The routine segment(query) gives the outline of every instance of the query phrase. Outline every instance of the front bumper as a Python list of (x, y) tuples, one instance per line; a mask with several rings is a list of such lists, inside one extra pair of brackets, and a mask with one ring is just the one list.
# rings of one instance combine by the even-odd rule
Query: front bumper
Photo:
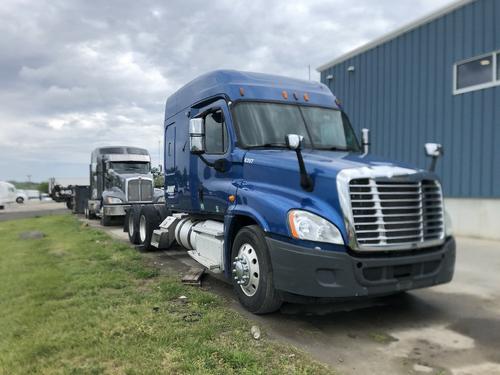
[(104, 215), (109, 216), (125, 216), (126, 212), (126, 208), (127, 209), (131, 206), (129, 205), (122, 205), (116, 204), (118, 205), (104, 205), (103, 208)]
[(272, 263), (275, 287), (280, 291), (294, 295), (313, 297), (338, 298), (387, 295), (403, 291), (441, 284), (451, 281), (454, 272), (455, 260), (455, 240), (451, 237), (441, 246), (407, 255), (398, 256), (394, 255), (386, 256), (379, 255), (359, 256), (353, 256), (346, 252), (319, 250), (303, 247), (268, 237), (266, 238)]

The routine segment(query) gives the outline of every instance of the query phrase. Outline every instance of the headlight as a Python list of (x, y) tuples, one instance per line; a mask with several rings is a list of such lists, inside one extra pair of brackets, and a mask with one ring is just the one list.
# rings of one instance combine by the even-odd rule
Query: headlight
[(119, 204), (124, 202), (120, 199), (115, 197), (111, 197), (109, 196), (105, 198), (106, 203), (111, 204)]
[(446, 209), (444, 210), (445, 218), (445, 233), (446, 237), (450, 236), (453, 234), (452, 227), (452, 221), (450, 216)]
[(288, 214), (288, 221), (291, 234), (293, 238), (321, 242), (325, 242), (337, 244), (344, 244), (342, 236), (338, 228), (328, 221), (319, 216), (306, 211), (298, 210), (291, 210)]

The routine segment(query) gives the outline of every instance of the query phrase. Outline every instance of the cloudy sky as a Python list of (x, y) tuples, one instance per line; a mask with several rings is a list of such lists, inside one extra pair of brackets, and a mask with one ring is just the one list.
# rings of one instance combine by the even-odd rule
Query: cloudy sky
[(32, 0), (1, 0), (0, 8), (0, 180), (13, 179), (42, 181), (50, 177), (86, 177), (91, 150), (97, 146), (124, 144), (149, 148), (154, 163), (158, 164), (158, 143), (162, 136), (164, 102), (171, 93), (196, 76), (213, 69), (226, 68), (272, 73), (307, 79), (310, 64), (313, 79), (320, 79), (314, 68), (348, 51), (451, 2), (447, 0), (304, 0), (275, 1), (271, 0), (234, 1), (220, 0), (202, 1), (148, 0), (144, 1)]

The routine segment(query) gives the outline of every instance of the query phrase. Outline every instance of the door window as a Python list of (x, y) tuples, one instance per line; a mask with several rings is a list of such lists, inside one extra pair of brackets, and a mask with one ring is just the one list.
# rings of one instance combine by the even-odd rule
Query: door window
[(213, 112), (208, 113), (205, 117), (205, 126), (206, 148), (206, 154), (223, 154), (227, 151), (228, 145), (228, 136), (227, 129), (225, 124), (223, 115), (222, 110), (218, 110)]

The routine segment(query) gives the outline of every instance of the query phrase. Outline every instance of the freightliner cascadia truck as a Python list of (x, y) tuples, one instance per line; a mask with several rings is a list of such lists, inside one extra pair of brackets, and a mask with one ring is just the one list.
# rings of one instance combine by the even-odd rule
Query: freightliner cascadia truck
[(126, 146), (109, 146), (95, 149), (91, 155), (91, 162), (89, 167), (90, 181), (90, 196), (84, 213), (87, 218), (99, 217), (103, 226), (108, 226), (113, 218), (126, 216), (126, 210), (132, 203), (139, 204), (152, 204), (155, 200), (155, 194), (151, 169), (151, 159), (147, 150), (142, 148)]
[(360, 145), (348, 118), (329, 89), (320, 83), (262, 74), (233, 71), (215, 71), (195, 79), (170, 96), (166, 103), (164, 129), (165, 205), (133, 205), (127, 227), (132, 241), (143, 245), (146, 249), (170, 247), (175, 242), (185, 248), (189, 255), (209, 271), (223, 274), (231, 282), (242, 305), (255, 314), (276, 311), (284, 301), (357, 298), (388, 295), (449, 282), (454, 274), (455, 245), (444, 209), (441, 185), (433, 170), (441, 149), (438, 144), (426, 144), (426, 153), (434, 159), (429, 171), (368, 154), (368, 132), (364, 129)]

